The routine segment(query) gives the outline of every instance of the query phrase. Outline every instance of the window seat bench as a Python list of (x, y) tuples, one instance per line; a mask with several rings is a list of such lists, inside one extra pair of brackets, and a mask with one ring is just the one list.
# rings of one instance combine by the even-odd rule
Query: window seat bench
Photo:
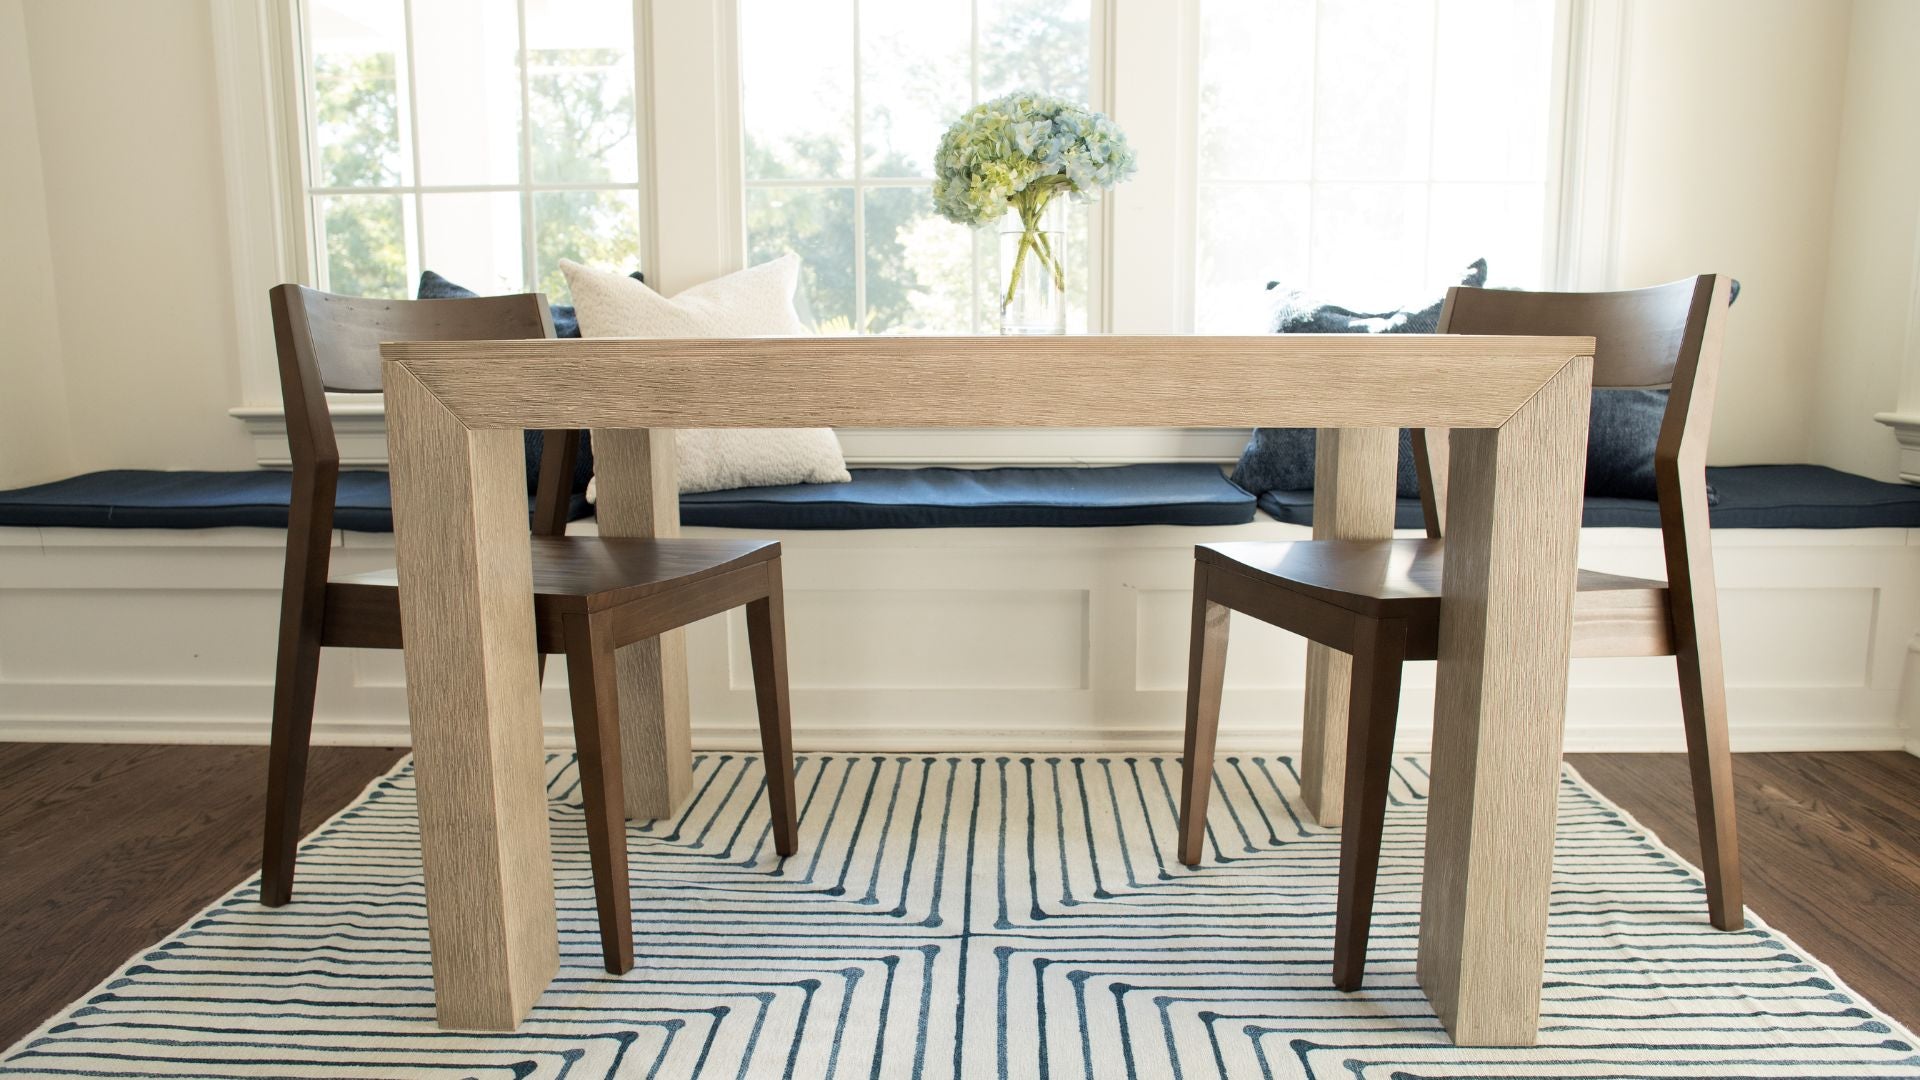
[[(856, 469), (852, 483), (751, 488), (682, 496), (682, 520), (685, 525), (740, 529), (783, 530), (1171, 525), (1216, 526), (1252, 523), (1258, 509), (1280, 523), (1312, 525), (1312, 492), (1269, 492), (1256, 500), (1207, 464), (1150, 464), (1098, 468)], [(0, 526), (195, 529), (243, 526), (285, 528), (291, 474), (269, 470), (224, 472), (112, 470), (0, 493)], [(1758, 465), (1708, 469), (1709, 480), (1720, 496), (1709, 514), (1715, 528), (1784, 529), (1920, 528), (1920, 487), (1886, 483), (1814, 465)], [(365, 533), (392, 530), (387, 475), (376, 470), (340, 473), (336, 517), (338, 528)], [(1582, 521), (1585, 528), (1658, 527), (1657, 503), (1589, 496)], [(1422, 525), (1418, 499), (1399, 499), (1395, 527), (1418, 530)], [(571, 518), (577, 521), (592, 514), (584, 499), (575, 497)]]
[[(1309, 537), (1310, 498), (1274, 495), (1256, 503), (1208, 463), (1087, 469), (857, 470), (854, 484), (719, 492), (682, 498), (683, 531), (690, 536), (768, 535), (784, 544), (795, 738), (801, 748), (849, 750), (1168, 750), (1180, 742), (1195, 543)], [(264, 742), (270, 703), (289, 476), (283, 472), (201, 473), (110, 471), (0, 494), (0, 739)], [(1920, 748), (1920, 491), (1804, 465), (1709, 470), (1722, 498), (1712, 517), (1735, 750)], [(1567, 745), (1579, 750), (1673, 750), (1683, 746), (1671, 659), (1576, 660), (1570, 682)], [(1221, 730), (1222, 749), (1294, 753), (1304, 693), (1304, 643), (1246, 620), (1233, 629)], [(408, 741), (401, 657), (391, 652), (341, 650), (323, 659), (314, 734), (320, 742), (397, 745)], [(689, 701), (697, 746), (749, 749), (758, 743), (743, 619), (722, 616), (688, 628)], [(385, 474), (343, 472), (333, 562), (340, 575), (393, 565)], [(1581, 565), (1634, 576), (1663, 577), (1653, 504), (1623, 509), (1590, 499)], [(1409, 666), (1401, 727), (1407, 749), (1424, 747), (1430, 727), (1432, 664)], [(550, 664), (543, 692), (544, 721), (555, 745), (570, 741), (564, 672)], [(594, 532), (589, 506), (577, 500), (573, 531)], [(1418, 529), (1409, 503), (1400, 524)]]

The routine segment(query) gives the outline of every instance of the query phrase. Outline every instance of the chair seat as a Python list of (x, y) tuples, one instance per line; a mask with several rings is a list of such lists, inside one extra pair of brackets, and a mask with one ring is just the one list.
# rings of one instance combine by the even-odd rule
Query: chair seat
[[(779, 553), (778, 541), (714, 539), (625, 539), (586, 537), (535, 537), (531, 537), (533, 586), (535, 596), (579, 603), (560, 603), (561, 610), (601, 610), (771, 558)], [(329, 585), (397, 589), (397, 572), (391, 568), (332, 579)]]
[[(1195, 556), (1204, 562), (1373, 619), (1398, 619), (1437, 625), (1440, 612), (1445, 540), (1424, 538), (1367, 541), (1238, 542), (1198, 545)], [(1670, 655), (1672, 643), (1665, 582), (1580, 569), (1578, 573), (1573, 650), (1581, 656)]]
[[(531, 540), (535, 614), (542, 650), (558, 652), (561, 646), (557, 626), (562, 613), (603, 611), (712, 579), (778, 557), (778, 541), (680, 538), (650, 539), (533, 536)], [(324, 636), (325, 644), (380, 648), (400, 648), (397, 571), (390, 568), (332, 579), (328, 582)]]

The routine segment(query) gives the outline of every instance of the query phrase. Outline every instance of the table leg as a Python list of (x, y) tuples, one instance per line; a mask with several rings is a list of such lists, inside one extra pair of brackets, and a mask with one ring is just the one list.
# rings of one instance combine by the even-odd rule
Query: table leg
[(558, 971), (558, 943), (547, 817), (542, 726), (537, 687), (529, 536), (521, 433), (517, 429), (469, 430), (405, 369), (389, 363), (384, 372), (408, 702), (414, 745), (419, 818), (437, 1017), (444, 1027), (511, 1030)]
[(1584, 357), (1571, 362), (1501, 428), (1452, 432), (1442, 615), (1418, 965), (1419, 982), (1458, 1045), (1530, 1045), (1535, 1041), (1543, 973), (1575, 581), (1592, 362)]
[[(1379, 539), (1391, 537), (1393, 528), (1395, 477), (1398, 454), (1398, 430), (1389, 428), (1323, 429), (1317, 430), (1313, 539)], [(1352, 660), (1346, 653), (1309, 642), (1301, 768), (1302, 795), (1308, 812), (1324, 827), (1341, 825)]]
[[(624, 647), (616, 655), (626, 813), (632, 819), (658, 819), (674, 815), (692, 787), (685, 631), (677, 628), (652, 639)], [(594, 430), (593, 434), (596, 480), (596, 517), (601, 535), (612, 537), (674, 537), (680, 532), (675, 432), (667, 429)]]

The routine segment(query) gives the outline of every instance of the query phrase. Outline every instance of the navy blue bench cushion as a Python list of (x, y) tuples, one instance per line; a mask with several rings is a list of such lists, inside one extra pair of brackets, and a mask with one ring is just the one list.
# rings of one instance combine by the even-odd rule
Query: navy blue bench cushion
[[(1801, 528), (1824, 529), (1888, 527), (1920, 528), (1920, 487), (1878, 481), (1821, 466), (1807, 465), (1756, 465), (1707, 468), (1707, 479), (1720, 495), (1708, 514), (1714, 528)], [(1657, 502), (1590, 495), (1585, 501), (1582, 524), (1587, 527), (1659, 527)], [(1312, 519), (1312, 491), (1270, 492), (1260, 497), (1259, 508), (1281, 521), (1310, 526)], [(1424, 522), (1417, 499), (1399, 499), (1396, 508), (1396, 528), (1422, 529)]]
[(773, 530), (971, 527), (1056, 527), (1130, 525), (1232, 525), (1254, 520), (1254, 497), (1227, 480), (1216, 466), (1201, 464), (1147, 464), (1100, 468), (854, 469), (851, 483), (794, 485), (690, 494), (681, 498), (681, 518), (684, 525)]
[[(232, 526), (286, 528), (291, 491), (291, 472), (266, 470), (227, 472), (135, 470), (110, 470), (0, 493), (0, 526), (193, 529)], [(335, 527), (352, 531), (391, 532), (390, 496), (387, 473), (379, 471), (343, 471), (338, 478)], [(576, 520), (590, 511), (583, 498), (575, 495), (571, 515)]]

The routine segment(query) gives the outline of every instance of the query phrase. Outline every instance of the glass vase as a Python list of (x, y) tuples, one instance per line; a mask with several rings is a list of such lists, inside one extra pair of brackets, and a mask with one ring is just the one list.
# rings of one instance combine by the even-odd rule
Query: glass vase
[(1066, 324), (1065, 269), (1063, 260), (1067, 252), (1064, 212), (1057, 202), (1025, 220), (1019, 212), (1010, 212), (1001, 225), (999, 251), (999, 297), (1001, 304), (1001, 334), (1006, 335), (1065, 335)]

